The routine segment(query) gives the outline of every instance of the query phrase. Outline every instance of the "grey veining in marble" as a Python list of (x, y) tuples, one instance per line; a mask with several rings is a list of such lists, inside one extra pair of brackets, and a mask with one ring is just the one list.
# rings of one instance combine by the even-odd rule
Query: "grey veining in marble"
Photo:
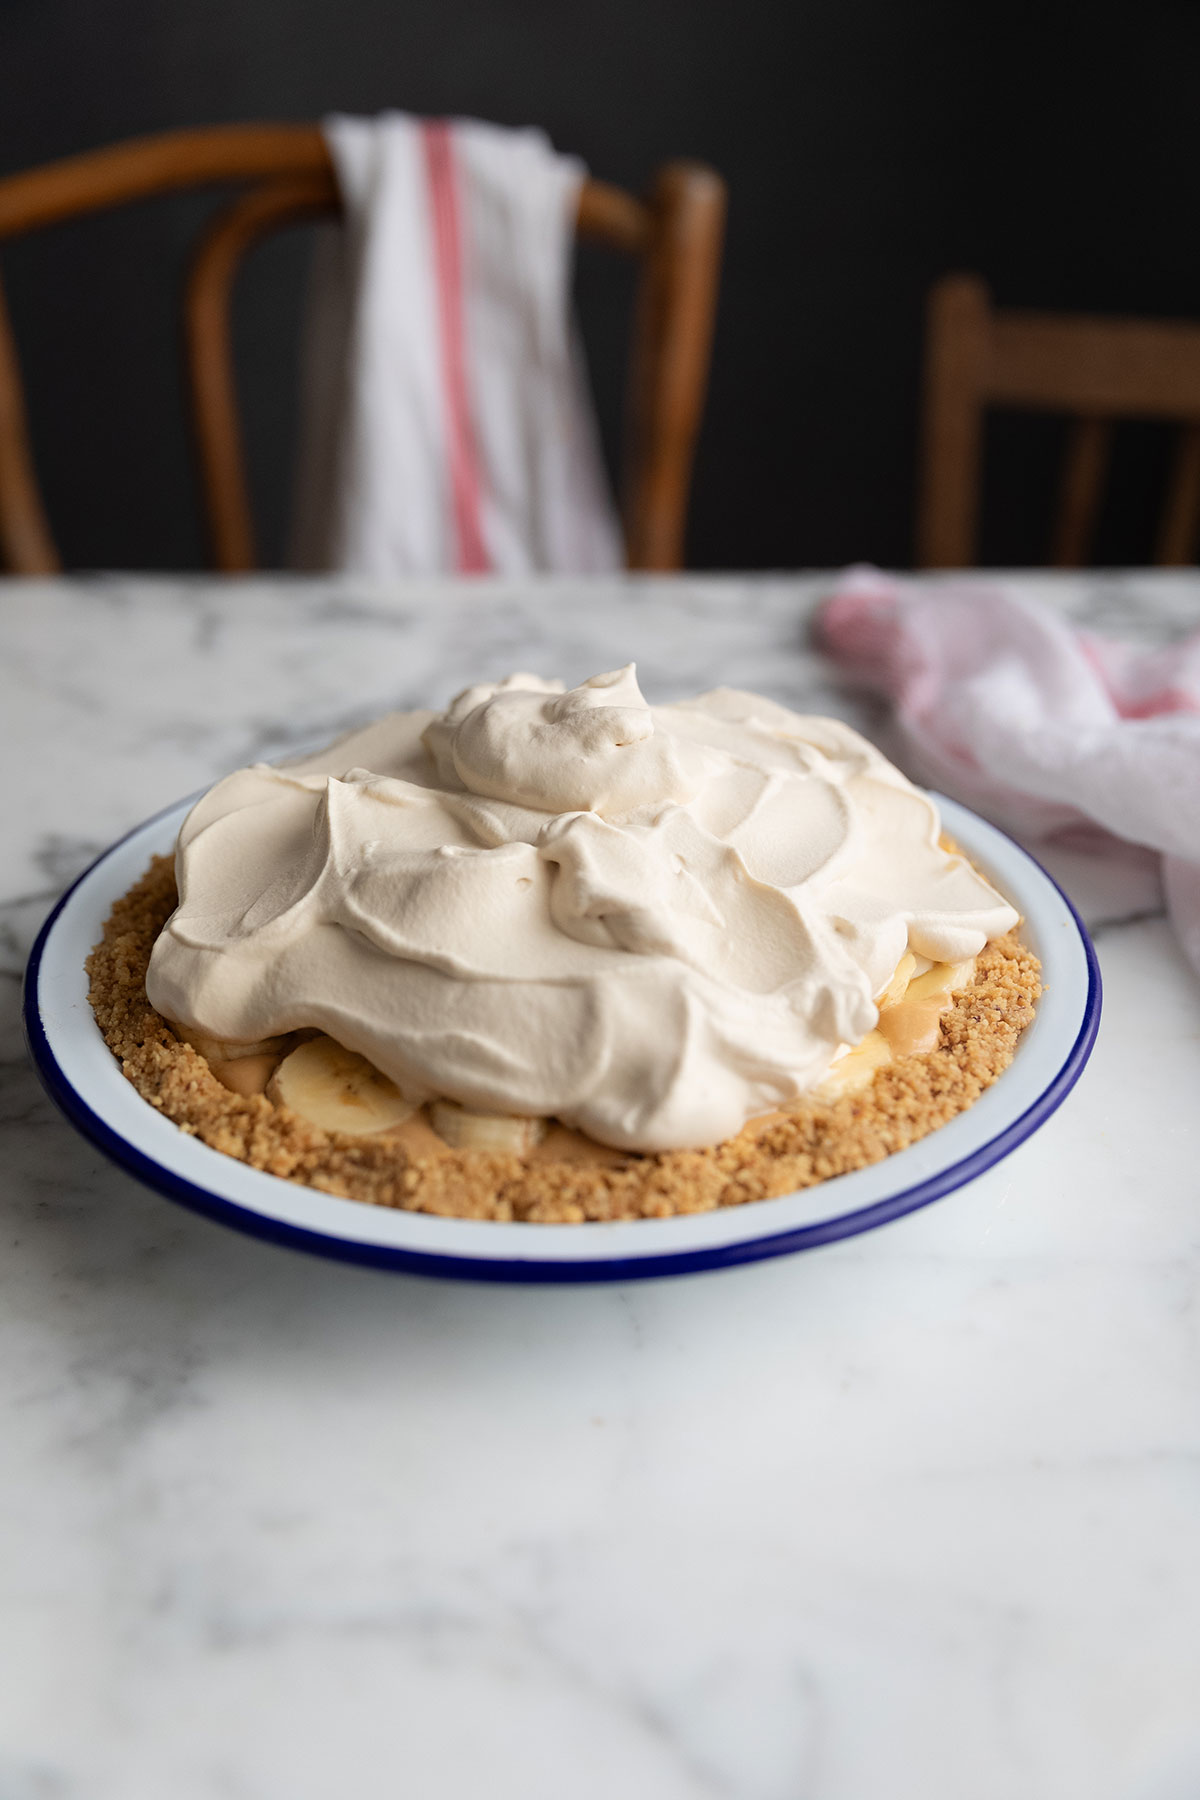
[[(1200, 1141), (1200, 996), (1162, 920), (1152, 865), (1058, 857), (1054, 866), (1096, 924), (1108, 1007), (1093, 1065), (1070, 1103), (1010, 1159), (960, 1193), (883, 1231), (797, 1259), (634, 1289), (490, 1290), (344, 1269), (245, 1240), (172, 1207), (107, 1166), (42, 1097), (19, 1044), (18, 976), (37, 925), (62, 887), (121, 831), (234, 766), (520, 665), (576, 679), (634, 656), (652, 698), (727, 681), (887, 732), (879, 710), (839, 688), (807, 640), (819, 577), (381, 592), (324, 582), (120, 580), (0, 584), (0, 732), (7, 775), (0, 897), (0, 1800), (475, 1800), (641, 1800), (1181, 1800), (1200, 1791)], [(1022, 576), (1026, 589), (1099, 628), (1159, 639), (1200, 621), (1200, 577), (1136, 575), (1071, 581)]]

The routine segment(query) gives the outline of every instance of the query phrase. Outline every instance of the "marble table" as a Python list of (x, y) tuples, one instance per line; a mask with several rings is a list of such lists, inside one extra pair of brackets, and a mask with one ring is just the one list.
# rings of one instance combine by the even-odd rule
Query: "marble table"
[[(882, 728), (881, 714), (841, 689), (806, 640), (819, 577), (377, 590), (336, 582), (104, 579), (0, 584), (0, 708), (6, 853), (0, 866), (2, 1294), (0, 1333), (0, 1800), (614, 1800), (1183, 1800), (1200, 1786), (1200, 991), (1171, 940), (1151, 866), (1058, 865), (1094, 926), (1108, 995), (1100, 1042), (1082, 1085), (1044, 1130), (970, 1188), (872, 1235), (767, 1265), (623, 1288), (492, 1289), (358, 1271), (253, 1242), (173, 1207), (103, 1162), (43, 1098), (19, 1041), (18, 978), (36, 927), (63, 886), (126, 827), (236, 765), (518, 666), (579, 678), (634, 656), (653, 698), (727, 681)], [(1022, 577), (1024, 588), (1100, 627), (1159, 639), (1200, 622), (1200, 576)]]

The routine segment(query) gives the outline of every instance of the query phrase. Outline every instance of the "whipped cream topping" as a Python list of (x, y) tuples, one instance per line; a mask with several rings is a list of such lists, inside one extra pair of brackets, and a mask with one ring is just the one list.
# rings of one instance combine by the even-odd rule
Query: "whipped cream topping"
[(465, 690), (444, 713), (394, 713), (301, 761), (243, 769), (215, 785), (186, 818), (176, 849), (180, 902), (155, 946), (146, 984), (151, 1002), (184, 1030), (245, 1042), (313, 1026), (368, 1058), (416, 1102), (443, 1094), (477, 1110), (556, 1116), (603, 1143), (643, 1151), (708, 1146), (817, 1086), (835, 1056), (875, 1027), (879, 996), (907, 950), (936, 962), (962, 962), (1017, 923), (1017, 914), (963, 857), (940, 849), (937, 807), (859, 734), (834, 719), (801, 716), (751, 693), (721, 689), (661, 708), (646, 705), (632, 665), (570, 689), (526, 674)]

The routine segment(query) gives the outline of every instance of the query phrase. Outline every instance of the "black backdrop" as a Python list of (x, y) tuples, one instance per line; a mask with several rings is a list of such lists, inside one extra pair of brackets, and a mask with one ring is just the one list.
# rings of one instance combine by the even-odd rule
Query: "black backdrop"
[[(899, 565), (910, 561), (922, 301), (930, 279), (951, 266), (981, 270), (1002, 303), (1187, 315), (1200, 311), (1197, 122), (1200, 8), (1190, 0), (1121, 5), (989, 6), (970, 0), (350, 0), (0, 0), (0, 169), (7, 171), (137, 133), (187, 124), (395, 108), (539, 123), (601, 176), (638, 188), (662, 159), (683, 153), (713, 162), (731, 183), (731, 215), (710, 402), (695, 485), (688, 560), (703, 568), (827, 566), (862, 557)], [(189, 567), (203, 562), (178, 385), (176, 309), (179, 269), (210, 199), (187, 196), (59, 228), (5, 249), (3, 265), (28, 384), (40, 470), (65, 557), (72, 567)], [(278, 559), (287, 500), (296, 328), (307, 244), (298, 231), (257, 252), (239, 294), (238, 337), (257, 508), (267, 557)], [(1010, 564), (1045, 560), (1057, 425), (1000, 420), (990, 435), (984, 560)], [(607, 444), (616, 442), (630, 276), (613, 259), (584, 256), (579, 298)], [(1113, 506), (1097, 552), (1109, 562), (1144, 561), (1167, 441), (1154, 427), (1129, 427), (1120, 439)]]

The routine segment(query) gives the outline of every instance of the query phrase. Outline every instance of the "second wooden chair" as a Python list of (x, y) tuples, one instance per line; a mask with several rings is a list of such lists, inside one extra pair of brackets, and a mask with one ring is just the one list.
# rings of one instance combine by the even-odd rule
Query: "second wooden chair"
[(1166, 420), (1182, 426), (1154, 558), (1159, 565), (1183, 565), (1195, 560), (1200, 524), (1200, 324), (993, 309), (984, 281), (973, 275), (953, 274), (935, 284), (928, 303), (921, 482), (916, 545), (918, 565), (934, 568), (969, 567), (977, 561), (985, 410), (991, 407), (1064, 414), (1073, 420), (1062, 479), (1052, 555), (1054, 566), (1077, 567), (1084, 561), (1094, 530), (1110, 459), (1114, 422), (1123, 419)]

